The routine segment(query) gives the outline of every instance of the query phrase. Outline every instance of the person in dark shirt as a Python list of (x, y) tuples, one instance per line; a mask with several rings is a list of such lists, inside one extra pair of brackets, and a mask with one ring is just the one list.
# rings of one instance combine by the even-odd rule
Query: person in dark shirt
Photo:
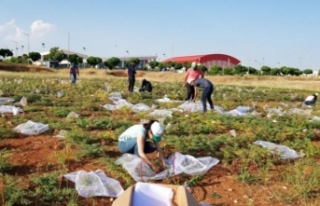
[(142, 80), (142, 85), (139, 91), (142, 92), (152, 92), (152, 86), (150, 82), (145, 79)]
[(136, 67), (135, 69), (136, 65), (134, 61), (132, 61), (128, 67), (128, 79), (129, 83), (128, 90), (129, 92), (133, 92), (134, 88), (135, 81)]
[(214, 85), (207, 79), (203, 78), (200, 78), (196, 79), (191, 79), (187, 82), (191, 85), (195, 87), (194, 99), (192, 100), (195, 102), (198, 92), (197, 86), (203, 89), (201, 100), (203, 105), (203, 111), (206, 112), (207, 110), (207, 102), (206, 104), (207, 100), (209, 104), (212, 111), (214, 109), (213, 100), (212, 102), (211, 96), (214, 90)]
[(78, 66), (74, 63), (72, 63), (69, 70), (70, 76), (71, 77), (71, 81), (73, 84), (76, 83), (77, 79), (77, 76), (79, 76), (79, 70)]

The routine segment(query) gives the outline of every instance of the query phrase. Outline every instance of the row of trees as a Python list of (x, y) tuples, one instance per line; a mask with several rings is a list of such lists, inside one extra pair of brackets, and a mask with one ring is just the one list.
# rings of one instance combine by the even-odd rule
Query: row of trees
[[(287, 75), (298, 76), (302, 74), (312, 74), (314, 70), (306, 69), (302, 71), (297, 68), (287, 67), (286, 66), (279, 68), (272, 68), (268, 66), (263, 66), (258, 70), (252, 67), (248, 67), (240, 65), (237, 65), (233, 68), (223, 68), (218, 66), (214, 66), (209, 69), (202, 65), (200, 65), (199, 68), (211, 75), (241, 75), (245, 74), (266, 75)], [(65, 59), (69, 59), (69, 63), (82, 64), (84, 59), (76, 54), (70, 54), (69, 56), (62, 51), (59, 47), (52, 47), (48, 55), (44, 60), (48, 60), (58, 63)], [(12, 51), (8, 49), (0, 49), (0, 55), (4, 59), (7, 57), (12, 57), (8, 61), (11, 63), (22, 63), (27, 64), (30, 59), (34, 62), (41, 59), (40, 53), (36, 52), (29, 52), (29, 54), (23, 54), (22, 56), (14, 57)], [(112, 57), (104, 61), (99, 57), (89, 56), (86, 61), (89, 65), (93, 67), (97, 65), (103, 65), (108, 68), (112, 69), (120, 65), (120, 59), (116, 57)], [(168, 62), (164, 63), (156, 61), (152, 61), (148, 63), (152, 69), (157, 68), (161, 69), (164, 68), (172, 68), (176, 70), (180, 70), (182, 68), (190, 68), (191, 62), (177, 63), (179, 62)], [(138, 58), (132, 58), (124, 62), (125, 67), (133, 61), (138, 65), (140, 61)]]
[(272, 68), (268, 66), (263, 66), (258, 70), (254, 68), (250, 67), (246, 67), (241, 65), (237, 65), (233, 68), (224, 68), (217, 66), (213, 66), (208, 72), (208, 74), (215, 75), (241, 75), (245, 74), (264, 75), (271, 75), (275, 76), (282, 75), (287, 75), (298, 76), (304, 74), (313, 74), (313, 70), (310, 69), (300, 70), (297, 68), (288, 67), (284, 66), (280, 68)]

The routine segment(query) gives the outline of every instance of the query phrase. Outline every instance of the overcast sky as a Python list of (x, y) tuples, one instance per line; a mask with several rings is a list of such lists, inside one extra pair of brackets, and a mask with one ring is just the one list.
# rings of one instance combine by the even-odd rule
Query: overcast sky
[(220, 53), (230, 55), (240, 60), (242, 65), (259, 68), (264, 64), (272, 67), (287, 66), (298, 68), (302, 70), (309, 68), (316, 70), (320, 70), (320, 0), (314, 0), (219, 0), (89, 0), (34, 0), (30, 1), (16, 0), (2, 0), (0, 6), (1, 19), (0, 24), (0, 48), (14, 49), (18, 44), (18, 54), (27, 53), (27, 36), (23, 32), (29, 34), (30, 40), (30, 51), (36, 51), (41, 52), (55, 46), (68, 50), (68, 35), (70, 31), (70, 50), (95, 56), (104, 57), (116, 56), (121, 57), (126, 56), (128, 50), (129, 56), (152, 55), (158, 55), (159, 60), (175, 56)]

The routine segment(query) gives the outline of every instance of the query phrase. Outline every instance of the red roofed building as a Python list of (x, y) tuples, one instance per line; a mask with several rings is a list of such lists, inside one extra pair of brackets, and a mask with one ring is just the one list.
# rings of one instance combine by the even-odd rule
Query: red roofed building
[(179, 57), (175, 57), (164, 60), (163, 63), (170, 62), (177, 62), (181, 63), (190, 62), (196, 62), (201, 64), (209, 69), (213, 66), (218, 66), (226, 68), (234, 68), (234, 66), (240, 63), (240, 60), (237, 59), (231, 56), (223, 54), (207, 54), (205, 55), (183, 56)]

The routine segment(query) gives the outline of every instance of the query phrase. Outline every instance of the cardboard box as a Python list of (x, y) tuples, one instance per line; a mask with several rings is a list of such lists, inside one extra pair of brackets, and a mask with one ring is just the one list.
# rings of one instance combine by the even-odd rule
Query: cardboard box
[[(188, 192), (184, 186), (172, 185), (157, 184), (155, 185), (161, 186), (172, 189), (173, 193), (173, 199), (172, 197), (173, 206), (200, 206), (200, 205), (195, 199), (192, 195), (192, 194)], [(133, 186), (131, 186), (127, 189), (113, 202), (112, 206), (132, 206), (135, 186), (134, 184)], [(142, 201), (139, 205), (143, 206), (145, 205)], [(156, 193), (153, 195), (157, 195)]]

